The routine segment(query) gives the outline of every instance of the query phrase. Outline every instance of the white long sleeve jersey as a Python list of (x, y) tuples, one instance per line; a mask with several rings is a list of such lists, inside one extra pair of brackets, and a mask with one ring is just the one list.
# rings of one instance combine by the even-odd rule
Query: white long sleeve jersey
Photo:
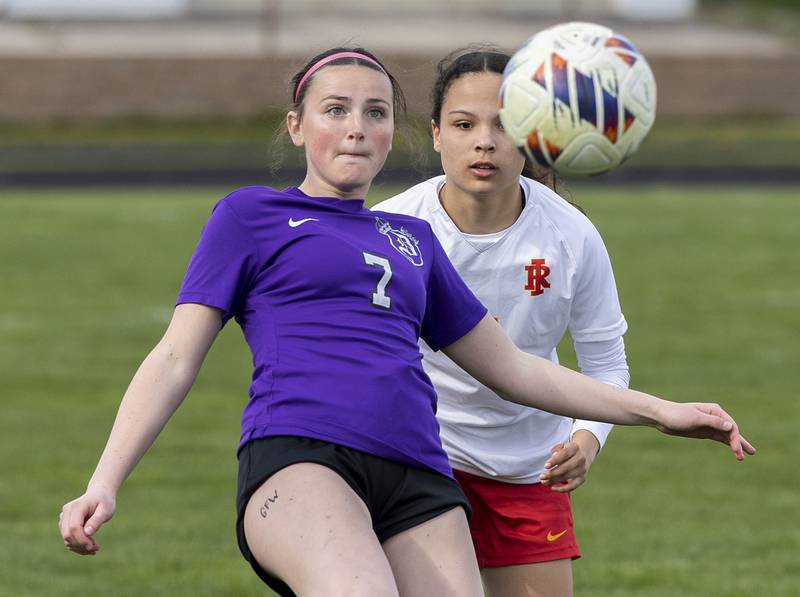
[[(530, 179), (520, 177), (526, 203), (516, 223), (504, 230), (483, 236), (461, 233), (439, 202), (439, 192), (446, 179), (442, 175), (423, 182), (373, 207), (377, 210), (407, 214), (427, 220), (462, 278), (523, 351), (558, 362), (556, 347), (569, 328), (582, 372), (606, 383), (627, 388), (629, 377), (622, 337), (627, 328), (620, 306), (610, 261), (599, 233), (585, 216), (549, 188)], [(441, 352), (434, 352), (421, 341), (424, 368), (437, 389), (439, 432), (453, 468), (514, 483), (536, 483), (552, 446), (568, 440), (577, 429), (589, 429), (603, 445), (612, 425), (587, 421), (578, 421), (508, 402), (472, 378)]]

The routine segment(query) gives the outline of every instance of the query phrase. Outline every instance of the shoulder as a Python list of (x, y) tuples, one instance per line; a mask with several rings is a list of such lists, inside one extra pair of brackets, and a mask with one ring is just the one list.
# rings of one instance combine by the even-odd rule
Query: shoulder
[(563, 242), (576, 249), (583, 247), (587, 242), (591, 244), (598, 242), (602, 244), (602, 240), (599, 233), (594, 225), (588, 217), (568, 201), (550, 188), (534, 180), (524, 177), (520, 177), (521, 183), (525, 189), (527, 199), (533, 209), (539, 211), (542, 220), (550, 226)]
[(221, 199), (215, 206), (215, 210), (222, 205), (226, 205), (235, 213), (241, 216), (248, 213), (269, 201), (288, 197), (287, 193), (270, 187), (262, 186), (246, 186), (233, 191)]
[(438, 196), (438, 190), (440, 183), (444, 176), (438, 176), (419, 183), (402, 192), (376, 204), (372, 209), (378, 211), (413, 215), (419, 217), (423, 217), (430, 209), (431, 201), (436, 200)]
[(284, 217), (286, 212), (303, 203), (302, 199), (289, 192), (264, 186), (245, 186), (237, 189), (225, 196), (216, 203), (212, 211), (212, 218), (232, 220), (236, 220), (241, 227), (250, 230), (257, 228), (274, 218)]

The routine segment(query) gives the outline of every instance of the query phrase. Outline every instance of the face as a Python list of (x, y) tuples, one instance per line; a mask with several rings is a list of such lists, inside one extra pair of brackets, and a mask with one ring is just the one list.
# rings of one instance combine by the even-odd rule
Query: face
[(323, 66), (307, 84), (302, 116), (291, 110), (287, 115), (287, 126), (294, 145), (305, 148), (307, 164), (307, 176), (301, 187), (310, 195), (346, 198), (364, 198), (373, 179), (381, 169), (389, 152), (394, 131), (392, 86), (386, 75), (368, 67), (353, 65)]
[(445, 96), (440, 117), (440, 128), (432, 123), (434, 149), (441, 154), (441, 159), (448, 185), (452, 185), (461, 192), (477, 197), (507, 192), (518, 198), (519, 179), (525, 160), (504, 132), (498, 116), (499, 102), (498, 97), (502, 75), (488, 72), (466, 74), (452, 82)]

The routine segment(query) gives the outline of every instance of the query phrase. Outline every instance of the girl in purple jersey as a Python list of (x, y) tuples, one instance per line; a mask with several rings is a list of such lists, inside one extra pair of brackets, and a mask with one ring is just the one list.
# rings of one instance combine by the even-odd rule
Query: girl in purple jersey
[(451, 475), (441, 445), (432, 434), (436, 428), (432, 388), (421, 367), (419, 351), (411, 348), (420, 337), (507, 399), (569, 416), (656, 427), (669, 434), (713, 439), (729, 445), (737, 460), (754, 451), (730, 416), (717, 405), (668, 402), (640, 392), (615, 389), (518, 350), (456, 274), (426, 223), (414, 218), (366, 211), (362, 202), (390, 150), (398, 101), (396, 83), (376, 58), (362, 49), (336, 48), (313, 58), (293, 79), (293, 106), (287, 115), (287, 128), (294, 144), (305, 149), (308, 173), (299, 187), (278, 191), (261, 186), (238, 190), (218, 203), (195, 250), (166, 334), (140, 366), (124, 396), (106, 446), (85, 493), (63, 507), (59, 525), (65, 547), (81, 555), (95, 555), (99, 549), (94, 534), (114, 514), (117, 491), (188, 392), (217, 333), (229, 318), (236, 317), (254, 354), (253, 382), (242, 422), (237, 527), (240, 548), (259, 576), (281, 595), (326, 596), (481, 596), (483, 590), (467, 523), (468, 504)]

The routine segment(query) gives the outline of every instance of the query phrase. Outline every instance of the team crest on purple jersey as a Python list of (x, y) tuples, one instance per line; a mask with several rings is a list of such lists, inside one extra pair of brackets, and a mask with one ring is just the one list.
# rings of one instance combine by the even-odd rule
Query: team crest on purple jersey
[(423, 265), (423, 260), (421, 252), (419, 250), (419, 241), (409, 231), (402, 227), (398, 230), (393, 228), (391, 224), (386, 220), (376, 216), (376, 227), (379, 232), (388, 238), (392, 247), (405, 257), (415, 266), (419, 267)]

